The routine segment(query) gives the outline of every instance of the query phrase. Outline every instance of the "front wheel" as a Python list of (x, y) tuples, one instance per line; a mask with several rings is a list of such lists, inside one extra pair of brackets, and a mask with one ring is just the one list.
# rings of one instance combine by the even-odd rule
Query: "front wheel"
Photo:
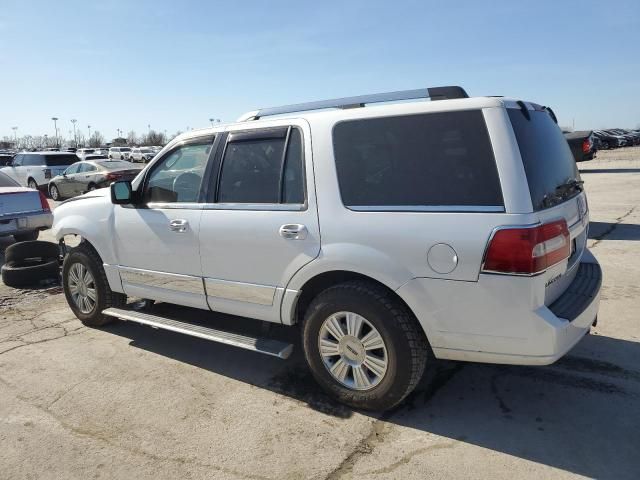
[(57, 201), (61, 200), (61, 198), (58, 187), (54, 184), (52, 184), (49, 189), (49, 193), (51, 198), (55, 201)]
[(354, 407), (370, 410), (387, 410), (397, 405), (413, 390), (423, 374), (429, 351), (429, 347), (425, 336), (412, 313), (390, 292), (378, 285), (364, 281), (354, 281), (337, 285), (322, 292), (313, 300), (305, 315), (302, 331), (305, 356), (314, 376), (321, 386), (339, 401)]
[(85, 243), (82, 243), (68, 254), (63, 263), (62, 277), (65, 296), (70, 307), (78, 319), (88, 326), (102, 326), (110, 322), (112, 317), (102, 316), (102, 311), (107, 308), (123, 306), (126, 300), (125, 295), (111, 291), (100, 258), (93, 248)]

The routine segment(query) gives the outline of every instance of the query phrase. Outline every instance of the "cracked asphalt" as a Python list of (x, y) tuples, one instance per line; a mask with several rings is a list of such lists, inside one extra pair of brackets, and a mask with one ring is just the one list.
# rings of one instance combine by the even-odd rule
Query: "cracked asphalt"
[[(120, 321), (100, 330), (83, 327), (68, 309), (58, 283), (29, 290), (14, 290), (0, 284), (0, 478), (23, 479), (150, 478), (308, 479), (543, 478), (594, 478), (637, 479), (640, 475), (640, 283), (640, 151), (639, 147), (599, 153), (597, 160), (579, 165), (588, 191), (591, 216), (590, 243), (604, 270), (604, 281), (598, 326), (567, 357), (549, 367), (522, 367), (433, 361), (417, 390), (397, 410), (374, 416), (333, 403), (317, 388), (303, 363), (297, 330), (274, 326), (271, 336), (295, 341), (295, 355), (286, 361)], [(203, 315), (218, 325), (259, 332), (259, 323), (218, 314)], [(182, 314), (203, 316), (202, 312), (183, 308)], [(174, 307), (158, 305), (166, 314), (177, 313)], [(0, 239), (0, 253), (12, 241)], [(51, 238), (47, 231), (40, 238)]]

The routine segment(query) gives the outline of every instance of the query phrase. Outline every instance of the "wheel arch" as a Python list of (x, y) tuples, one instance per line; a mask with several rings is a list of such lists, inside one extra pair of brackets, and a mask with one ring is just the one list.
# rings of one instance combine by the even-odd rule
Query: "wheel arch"
[(373, 284), (387, 291), (390, 295), (407, 309), (414, 317), (427, 338), (430, 338), (429, 331), (425, 328), (425, 324), (418, 319), (416, 314), (407, 301), (395, 290), (388, 285), (383, 281), (367, 274), (350, 270), (329, 270), (317, 274), (307, 279), (303, 285), (298, 289), (293, 300), (288, 302), (286, 296), (283, 300), (282, 309), (282, 318), (284, 324), (294, 324), (304, 317), (305, 312), (314, 298), (320, 293), (328, 288), (345, 282), (357, 280)]

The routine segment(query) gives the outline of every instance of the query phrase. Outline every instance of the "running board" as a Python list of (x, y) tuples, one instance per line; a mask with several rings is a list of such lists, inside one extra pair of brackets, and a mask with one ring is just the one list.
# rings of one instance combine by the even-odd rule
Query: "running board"
[(116, 308), (107, 308), (101, 314), (149, 326), (159, 329), (167, 330), (249, 350), (284, 359), (288, 358), (292, 352), (293, 344), (271, 339), (252, 337), (183, 322), (138, 311)]

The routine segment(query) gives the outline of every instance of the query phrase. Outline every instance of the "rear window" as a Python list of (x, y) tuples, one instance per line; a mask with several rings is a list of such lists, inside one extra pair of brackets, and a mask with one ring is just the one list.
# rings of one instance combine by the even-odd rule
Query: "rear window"
[(97, 164), (109, 170), (120, 169), (131, 169), (136, 168), (132, 163), (123, 161), (98, 161)]
[(345, 206), (373, 210), (377, 208), (416, 209), (423, 207), (438, 207), (455, 210), (482, 206), (503, 209), (503, 200), (496, 166), (482, 111), (475, 110), (356, 120), (341, 122), (334, 127), (333, 139), (336, 165), (342, 199)]
[(559, 127), (555, 123), (546, 111), (529, 111), (530, 121), (526, 118), (520, 109), (507, 109), (519, 147), (526, 174), (534, 210), (537, 211), (551, 207), (571, 197), (567, 195), (560, 199), (557, 195), (557, 188), (570, 180), (580, 180), (579, 172), (569, 146)]
[(131, 150), (132, 149), (127, 147), (124, 147), (120, 148), (120, 151), (123, 152), (130, 152)]
[(77, 155), (70, 153), (71, 154), (49, 155), (45, 155), (45, 164), (48, 166), (68, 166), (78, 161)]

